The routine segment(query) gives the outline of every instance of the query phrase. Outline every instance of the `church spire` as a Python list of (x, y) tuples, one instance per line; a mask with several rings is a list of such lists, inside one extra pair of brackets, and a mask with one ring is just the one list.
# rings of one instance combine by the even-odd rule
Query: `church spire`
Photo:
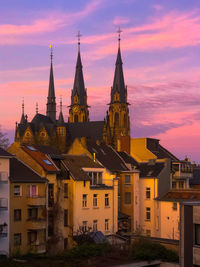
[(111, 89), (111, 103), (117, 102), (126, 103), (127, 101), (127, 90), (124, 81), (123, 69), (122, 65), (123, 63), (121, 58), (120, 41), (121, 41), (120, 36), (122, 31), (121, 30), (119, 26), (117, 33), (118, 31), (118, 50), (116, 62), (115, 67), (115, 71), (113, 85)]
[(61, 125), (65, 124), (64, 123), (64, 120), (62, 110), (62, 96), (60, 99), (60, 112), (58, 120), (58, 124)]
[[(74, 82), (71, 98), (71, 105), (77, 104), (82, 105), (87, 105), (87, 99), (85, 87), (84, 83), (84, 79), (83, 75), (81, 58), (80, 51), (80, 39), (81, 35), (79, 30), (77, 35), (78, 39), (78, 53), (76, 67)], [(77, 103), (75, 100), (75, 96), (77, 96)]]
[(56, 107), (55, 94), (54, 83), (53, 66), (53, 48), (51, 44), (50, 46), (51, 52), (50, 56), (51, 60), (50, 69), (49, 86), (47, 101), (47, 109), (46, 113), (48, 117), (50, 117), (55, 123), (56, 119)]
[(24, 114), (24, 97), (22, 100), (22, 114), (20, 122), (20, 124), (25, 124), (27, 122), (26, 118)]

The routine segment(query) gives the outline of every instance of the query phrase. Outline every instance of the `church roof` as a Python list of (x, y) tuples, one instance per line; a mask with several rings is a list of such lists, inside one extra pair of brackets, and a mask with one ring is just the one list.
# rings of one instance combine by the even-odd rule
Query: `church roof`
[(70, 123), (66, 123), (66, 128), (68, 133), (69, 133), (71, 140), (72, 141), (77, 138), (85, 137), (88, 139), (96, 141), (97, 140), (102, 140), (103, 138), (104, 121), (91, 121), (89, 122), (80, 122)]

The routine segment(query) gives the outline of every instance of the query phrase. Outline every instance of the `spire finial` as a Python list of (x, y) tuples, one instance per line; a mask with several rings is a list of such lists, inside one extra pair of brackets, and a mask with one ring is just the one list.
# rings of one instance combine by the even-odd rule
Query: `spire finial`
[(121, 29), (119, 25), (118, 28), (118, 32), (117, 30), (118, 36), (118, 45), (120, 49), (120, 42), (121, 38), (120, 40), (122, 30)]
[(38, 102), (36, 102), (36, 114), (38, 114)]
[(81, 36), (80, 31), (79, 29), (77, 36), (76, 36), (78, 39), (78, 52), (80, 52), (80, 38), (82, 35)]
[(60, 112), (62, 112), (62, 94), (60, 97)]
[(53, 45), (49, 45), (50, 51), (51, 65), (53, 61)]
[(22, 113), (24, 116), (24, 96), (22, 99)]

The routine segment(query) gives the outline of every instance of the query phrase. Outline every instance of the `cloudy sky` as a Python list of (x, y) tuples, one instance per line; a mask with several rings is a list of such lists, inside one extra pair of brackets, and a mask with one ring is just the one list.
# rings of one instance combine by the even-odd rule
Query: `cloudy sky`
[(112, 86), (117, 49), (117, 28), (119, 24), (123, 31), (121, 37), (121, 45), (125, 79), (128, 89), (128, 98), (130, 105), (131, 127), (132, 137), (150, 137), (159, 138), (161, 143), (178, 157), (183, 158), (187, 155), (193, 160), (200, 162), (200, 0), (178, 0), (174, 1), (164, 0), (55, 0), (36, 0), (32, 1), (22, 0), (2, 0), (0, 14), (0, 123), (4, 132), (8, 132), (9, 136), (13, 138), (15, 122), (20, 120), (22, 99), (24, 96), (25, 110), (30, 121), (35, 114), (35, 106), (38, 101), (40, 113), (45, 113), (48, 87), (50, 57), (49, 44), (54, 44), (54, 70), (57, 104), (62, 94), (65, 118), (67, 122), (71, 90), (73, 83), (77, 53), (77, 31), (81, 30), (81, 52), (85, 82), (88, 94), (88, 102), (91, 106), (90, 113), (91, 120), (102, 120), (105, 115), (110, 95), (110, 87)]

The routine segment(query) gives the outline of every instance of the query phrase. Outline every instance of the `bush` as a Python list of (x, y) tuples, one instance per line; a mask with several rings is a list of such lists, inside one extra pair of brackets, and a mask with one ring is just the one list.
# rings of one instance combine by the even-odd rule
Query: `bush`
[(64, 256), (68, 258), (80, 258), (84, 257), (99, 256), (105, 255), (109, 250), (110, 252), (110, 245), (107, 243), (102, 243), (100, 244), (84, 244), (80, 246), (78, 246), (66, 252)]
[(162, 245), (156, 242), (154, 242), (147, 240), (143, 238), (141, 238), (139, 239), (133, 243), (132, 247), (131, 245), (130, 257), (135, 260), (145, 260), (149, 261), (158, 259), (166, 261), (170, 261), (173, 262), (178, 261), (178, 255), (173, 251), (167, 249)]

